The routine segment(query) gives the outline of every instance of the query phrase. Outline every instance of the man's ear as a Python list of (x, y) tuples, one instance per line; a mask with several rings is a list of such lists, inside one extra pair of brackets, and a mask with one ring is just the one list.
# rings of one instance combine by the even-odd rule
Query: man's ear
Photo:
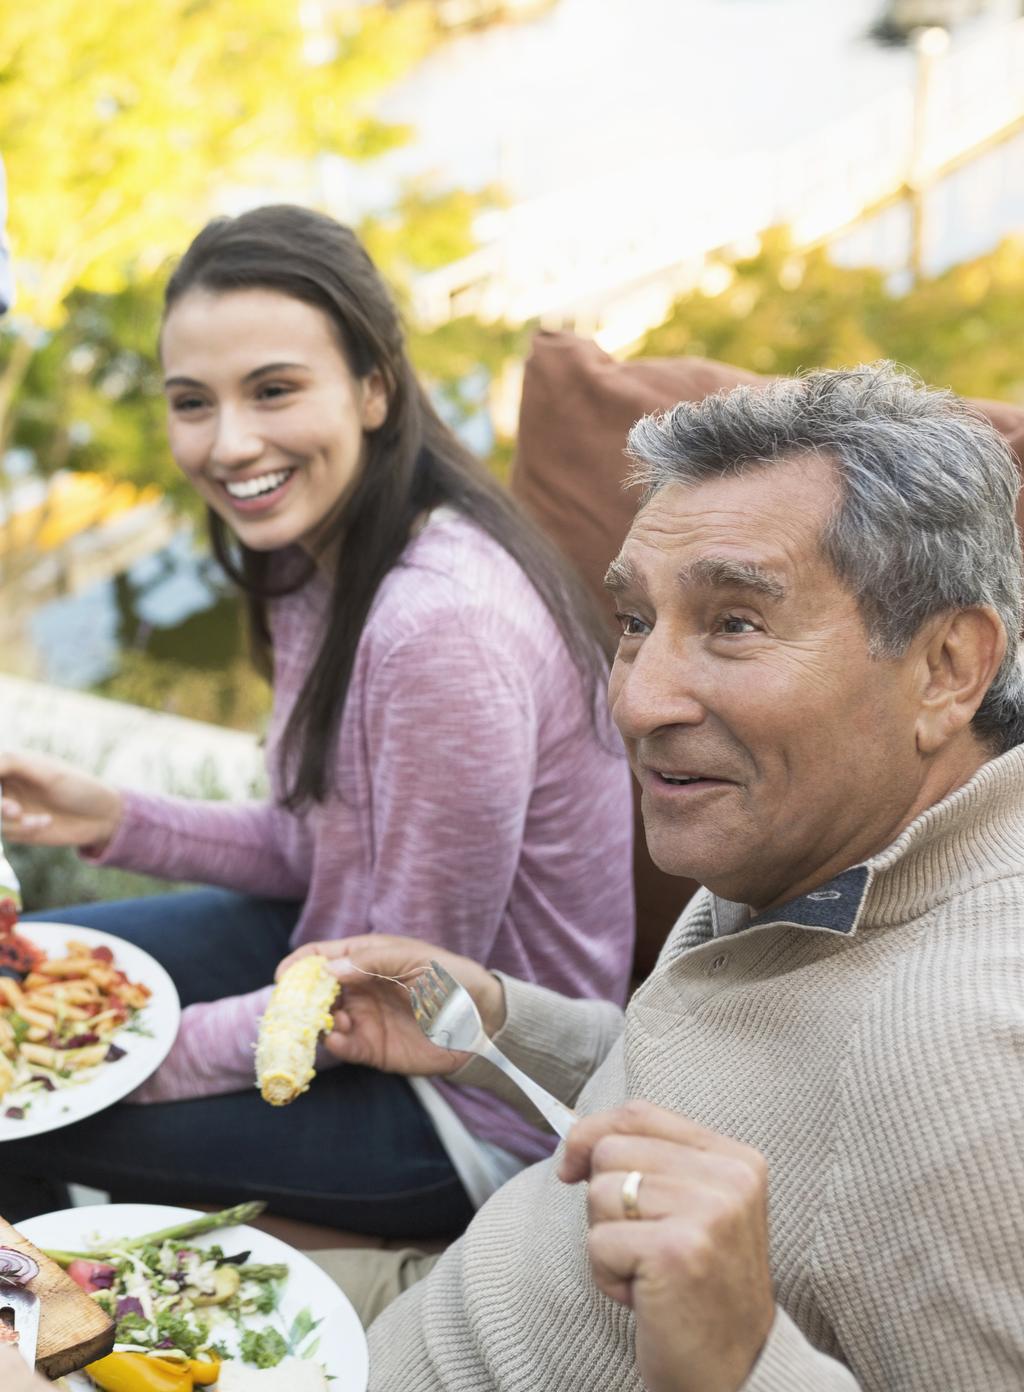
[(988, 605), (971, 607), (942, 616), (929, 635), (922, 656), (924, 667), (924, 683), (916, 726), (917, 749), (923, 754), (934, 753), (969, 725), (994, 678), (1006, 652), (1007, 636), (1002, 622), (994, 609)]
[(362, 395), (361, 423), (365, 432), (378, 429), (385, 422), (389, 404), (386, 386), (382, 373), (374, 367), (360, 383)]

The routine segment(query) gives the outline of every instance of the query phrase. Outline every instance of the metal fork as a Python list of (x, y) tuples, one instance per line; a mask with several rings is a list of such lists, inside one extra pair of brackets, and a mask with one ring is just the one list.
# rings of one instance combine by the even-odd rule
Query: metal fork
[(469, 992), (439, 962), (433, 961), (410, 986), (413, 1013), (424, 1034), (439, 1047), (475, 1053), (487, 1059), (504, 1073), (522, 1090), (559, 1136), (564, 1138), (578, 1119), (577, 1114), (529, 1077), (507, 1058), (485, 1033), (478, 1010)]

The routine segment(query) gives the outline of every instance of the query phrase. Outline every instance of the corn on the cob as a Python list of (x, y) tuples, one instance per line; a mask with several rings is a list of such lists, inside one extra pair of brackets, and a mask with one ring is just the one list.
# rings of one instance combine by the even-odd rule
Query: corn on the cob
[(276, 1106), (288, 1104), (307, 1089), (314, 1075), (315, 1050), (319, 1035), (332, 1027), (331, 1007), (338, 992), (338, 983), (328, 968), (326, 959), (318, 955), (310, 955), (299, 960), (285, 972), (275, 987), (260, 1025), (256, 1049), (257, 1082), (264, 1100)]

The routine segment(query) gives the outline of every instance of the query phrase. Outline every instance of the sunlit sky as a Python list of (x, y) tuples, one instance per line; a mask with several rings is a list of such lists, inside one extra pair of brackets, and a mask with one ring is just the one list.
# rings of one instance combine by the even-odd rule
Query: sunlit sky
[(424, 170), (468, 184), (500, 179), (510, 191), (526, 197), (628, 165), (637, 151), (658, 143), (668, 159), (711, 148), (722, 153), (782, 144), (814, 125), (854, 109), (878, 93), (910, 81), (914, 61), (906, 49), (883, 47), (866, 36), (882, 0), (562, 0), (544, 19), (463, 37), (446, 47), (383, 103), (383, 113), (416, 127), (416, 144), (355, 175), (354, 194), (372, 201), (398, 174)]

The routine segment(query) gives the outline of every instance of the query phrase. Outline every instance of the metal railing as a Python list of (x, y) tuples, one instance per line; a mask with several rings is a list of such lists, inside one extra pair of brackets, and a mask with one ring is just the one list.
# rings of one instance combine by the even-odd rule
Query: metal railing
[(912, 89), (890, 92), (843, 119), (825, 124), (784, 149), (714, 158), (687, 156), (685, 181), (667, 177), (665, 152), (659, 152), (622, 171), (518, 204), (492, 216), (492, 236), (472, 255), (420, 278), (413, 289), (418, 321), (431, 326), (462, 314), (517, 322), (583, 313), (596, 301), (661, 276), (668, 283), (680, 267), (699, 264), (713, 252), (756, 236), (772, 225), (789, 224), (798, 243), (817, 241), (846, 228), (890, 199), (922, 189), (952, 166), (1015, 131), (1024, 123), (1024, 21), (1023, 17), (952, 48), (944, 31), (926, 30), (917, 40), (917, 79)]

